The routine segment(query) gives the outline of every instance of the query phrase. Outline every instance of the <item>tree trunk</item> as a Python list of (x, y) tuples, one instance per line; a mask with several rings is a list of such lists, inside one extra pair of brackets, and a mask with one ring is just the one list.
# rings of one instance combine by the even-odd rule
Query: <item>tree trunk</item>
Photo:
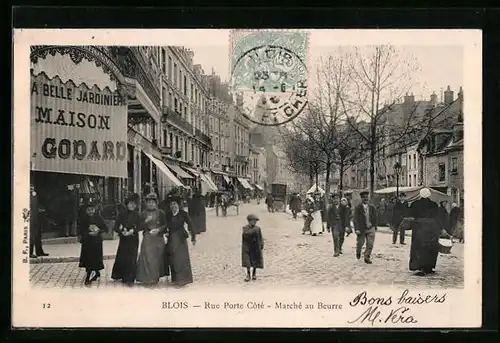
[(342, 157), (340, 160), (340, 168), (339, 173), (340, 171), (339, 180), (339, 188), (340, 192), (343, 192), (343, 180), (344, 164), (344, 160)]
[(316, 189), (317, 192), (317, 188), (319, 187), (319, 168), (316, 164), (315, 173)]
[(309, 188), (313, 186), (314, 182), (314, 171), (312, 163), (309, 168), (309, 181), (310, 183)]
[(375, 159), (377, 142), (376, 131), (376, 125), (373, 121), (371, 125), (371, 129), (370, 154), (370, 164), (369, 168), (370, 182), (370, 197), (374, 196), (375, 184)]
[(326, 164), (326, 168), (325, 187), (325, 195), (324, 193), (325, 201), (326, 201), (330, 192), (330, 175), (332, 164), (329, 159), (327, 159)]

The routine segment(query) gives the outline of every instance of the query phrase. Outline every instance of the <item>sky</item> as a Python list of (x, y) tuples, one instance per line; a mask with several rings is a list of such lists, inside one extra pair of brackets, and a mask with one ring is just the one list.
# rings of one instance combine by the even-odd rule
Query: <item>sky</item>
[[(464, 53), (462, 45), (449, 45), (435, 44), (425, 45), (395, 45), (403, 54), (413, 56), (419, 63), (422, 70), (412, 76), (413, 84), (411, 91), (415, 94), (416, 99), (420, 100), (421, 98), (428, 99), (433, 92), (437, 93), (439, 100), (442, 92), (449, 86), (457, 94), (459, 87), (463, 86), (464, 68)], [(206, 74), (211, 73), (212, 69), (220, 76), (222, 80), (228, 81), (230, 72), (229, 57), (229, 31), (227, 35), (227, 40), (199, 40), (201, 43), (197, 45), (186, 46), (194, 51), (194, 63), (201, 64)], [(327, 56), (339, 46), (327, 45), (323, 42), (326, 40), (311, 38), (309, 48), (309, 60), (308, 67), (313, 76), (315, 63), (320, 56)], [(316, 33), (312, 32), (312, 36)]]

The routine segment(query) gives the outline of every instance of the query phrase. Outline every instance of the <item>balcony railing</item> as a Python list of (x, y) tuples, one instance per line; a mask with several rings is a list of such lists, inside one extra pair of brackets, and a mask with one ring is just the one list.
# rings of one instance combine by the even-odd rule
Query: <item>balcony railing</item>
[(159, 77), (145, 59), (142, 53), (140, 52), (138, 47), (114, 46), (100, 48), (103, 50), (107, 50), (109, 56), (116, 64), (118, 66), (125, 77), (129, 77), (137, 80), (155, 105), (160, 106), (160, 88)]
[(182, 116), (178, 113), (177, 113), (169, 107), (167, 106), (163, 106), (163, 115), (166, 120), (169, 121), (175, 125), (187, 131), (192, 134), (194, 128), (189, 122), (182, 118)]

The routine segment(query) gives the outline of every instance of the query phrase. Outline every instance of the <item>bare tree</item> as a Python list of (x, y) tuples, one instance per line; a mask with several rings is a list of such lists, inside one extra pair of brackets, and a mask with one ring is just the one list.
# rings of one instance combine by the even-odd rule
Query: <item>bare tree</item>
[[(403, 57), (395, 47), (386, 45), (355, 48), (349, 54), (347, 61), (349, 65), (349, 89), (342, 93), (341, 102), (345, 113), (352, 114), (346, 117), (347, 122), (365, 143), (369, 154), (370, 193), (373, 194), (375, 187), (375, 162), (378, 146), (385, 140), (386, 132), (383, 128), (386, 118), (385, 114), (390, 111), (402, 96), (410, 90), (412, 83), (412, 74), (418, 70), (418, 65), (415, 60), (410, 60)], [(397, 141), (407, 135), (408, 131), (404, 129), (397, 132), (398, 137), (394, 137), (393, 141)], [(366, 121), (368, 125), (368, 133), (360, 129), (360, 121)], [(405, 127), (410, 127), (409, 123), (414, 121), (411, 115), (407, 120)]]

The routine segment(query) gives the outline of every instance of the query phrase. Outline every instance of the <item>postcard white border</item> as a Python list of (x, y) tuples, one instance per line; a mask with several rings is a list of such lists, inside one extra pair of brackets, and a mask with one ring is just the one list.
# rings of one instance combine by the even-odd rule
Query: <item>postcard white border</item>
[[(15, 29), (14, 34), (14, 139), (13, 245), (13, 292), (12, 325), (16, 327), (249, 327), (373, 327), (368, 323), (361, 325), (348, 325), (345, 320), (355, 318), (361, 314), (360, 309), (349, 307), (348, 302), (363, 288), (339, 287), (307, 289), (283, 288), (256, 290), (212, 288), (195, 285), (185, 290), (100, 290), (46, 290), (29, 287), (29, 263), (22, 263), (24, 222), (21, 214), (23, 208), (29, 208), (29, 137), (26, 133), (29, 127), (30, 99), (29, 95), (30, 45), (178, 45), (191, 46), (211, 44), (215, 46), (229, 44), (229, 30), (206, 30), (118, 29), (108, 30), (56, 29)], [(315, 34), (310, 37), (310, 47), (316, 41), (333, 42), (337, 45), (361, 45), (389, 43), (395, 45), (462, 45), (464, 50), (465, 172), (465, 228), (465, 250), (464, 255), (465, 281), (463, 289), (411, 289), (414, 294), (447, 294), (447, 301), (440, 305), (413, 306), (411, 310), (418, 323), (413, 325), (376, 323), (375, 327), (479, 327), (481, 323), (482, 283), (482, 248), (481, 244), (482, 222), (482, 79), (482, 33), (478, 30), (314, 30)], [(267, 304), (273, 304), (277, 301), (291, 301), (314, 304), (318, 302), (342, 304), (343, 310), (320, 311), (263, 309), (259, 310), (205, 310), (198, 308), (183, 310), (162, 310), (162, 301), (198, 303), (208, 301), (212, 303), (262, 301)], [(367, 285), (365, 289), (373, 296), (396, 297), (403, 289)], [(42, 303), (51, 302), (51, 309), (42, 309)]]

